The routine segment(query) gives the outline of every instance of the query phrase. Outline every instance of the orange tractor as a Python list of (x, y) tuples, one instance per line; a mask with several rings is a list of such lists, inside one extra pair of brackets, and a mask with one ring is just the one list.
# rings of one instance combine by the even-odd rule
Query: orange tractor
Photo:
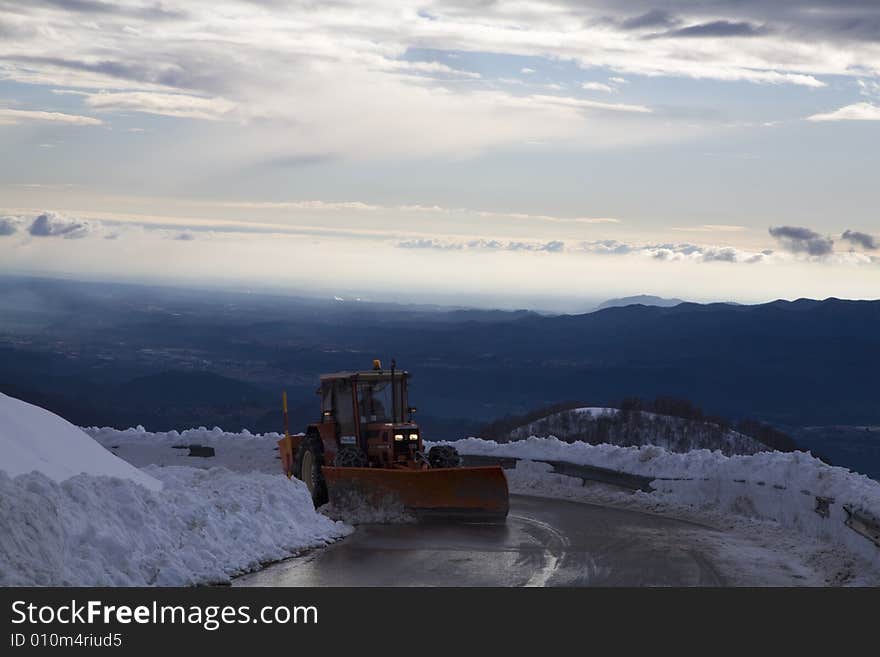
[(285, 437), (278, 442), (284, 473), (304, 481), (317, 507), (329, 501), (337, 507), (365, 504), (382, 508), (403, 508), (421, 518), (435, 516), (469, 519), (504, 520), (509, 507), (507, 482), (501, 466), (461, 467), (458, 452), (449, 445), (435, 445), (425, 454), (422, 433), (412, 417), (416, 409), (408, 405), (409, 372), (397, 370), (393, 362), (390, 370), (383, 370), (378, 359), (372, 371), (342, 372), (320, 376), (321, 420), (308, 426), (304, 434), (290, 435), (288, 430), (286, 394), (284, 398)]

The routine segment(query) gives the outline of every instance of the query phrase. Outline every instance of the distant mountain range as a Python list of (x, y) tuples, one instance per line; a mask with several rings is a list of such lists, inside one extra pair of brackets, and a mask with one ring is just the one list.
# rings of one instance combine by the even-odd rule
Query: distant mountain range
[[(506, 372), (491, 383), (495, 396), (506, 393), (510, 399), (538, 395), (549, 402), (574, 398), (601, 402), (634, 395), (648, 398), (661, 394), (685, 397), (712, 412), (734, 418), (751, 415), (792, 425), (836, 423), (871, 423), (880, 420), (880, 301), (848, 301), (835, 299), (779, 301), (759, 305), (705, 304), (684, 303), (668, 308), (634, 305), (573, 316), (526, 318), (504, 326), (461, 327), (452, 334), (431, 336), (432, 351), (441, 359), (455, 357), (460, 362), (489, 361)], [(479, 395), (480, 384), (459, 386), (459, 392)], [(443, 386), (443, 379), (434, 379), (435, 385)]]
[(610, 299), (598, 305), (596, 310), (600, 310), (608, 308), (629, 306), (632, 305), (638, 305), (664, 307), (672, 307), (686, 302), (676, 298), (667, 298), (651, 295), (637, 295), (625, 297)]
[(411, 393), (427, 432), (437, 437), (458, 437), (494, 419), (570, 399), (594, 406), (608, 406), (630, 397), (649, 399), (666, 395), (690, 400), (710, 414), (737, 420), (750, 417), (790, 427), (813, 425), (880, 425), (880, 301), (801, 300), (752, 305), (679, 303), (670, 307), (635, 304), (576, 315), (544, 316), (535, 313), (431, 308), (365, 302), (347, 303), (264, 295), (60, 281), (4, 279), (0, 292), (0, 390), (56, 410), (80, 424), (137, 425), (159, 430), (216, 424), (228, 430), (279, 430), (281, 390), (289, 392), (293, 427), (317, 414), (315, 386), (322, 372), (370, 367), (374, 357), (413, 373)]

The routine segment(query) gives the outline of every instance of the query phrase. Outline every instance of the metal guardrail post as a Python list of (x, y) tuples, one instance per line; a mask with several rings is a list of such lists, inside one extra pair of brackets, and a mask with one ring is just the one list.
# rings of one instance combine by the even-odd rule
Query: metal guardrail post
[(856, 509), (849, 505), (842, 505), (847, 514), (846, 525), (858, 533), (870, 540), (880, 548), (880, 520), (868, 511), (861, 509)]

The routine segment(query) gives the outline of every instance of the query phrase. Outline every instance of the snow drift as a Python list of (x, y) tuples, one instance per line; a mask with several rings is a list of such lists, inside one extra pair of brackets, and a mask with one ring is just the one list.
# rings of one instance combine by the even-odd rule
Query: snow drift
[(174, 586), (228, 581), (232, 576), (254, 569), (264, 562), (281, 559), (308, 548), (322, 546), (349, 533), (352, 528), (316, 513), (304, 483), (276, 474), (234, 472), (222, 467), (149, 466), (143, 471), (114, 456), (84, 432), (43, 409), (0, 394), (0, 524), (0, 585), (56, 585), (103, 586), (156, 585)]
[(351, 528), (316, 513), (305, 486), (279, 475), (242, 475), (222, 468), (152, 467), (147, 471), (165, 484), (162, 491), (152, 491), (126, 479), (79, 475), (58, 483), (38, 472), (11, 478), (0, 470), (0, 585), (77, 586), (177, 586), (228, 581), (232, 576), (253, 570), (263, 563), (289, 557), (304, 549), (322, 546), (347, 534)]
[(153, 490), (161, 489), (161, 482), (146, 474), (104, 449), (83, 431), (51, 412), (0, 393), (0, 469), (12, 476), (38, 471), (58, 482), (81, 473), (124, 478)]

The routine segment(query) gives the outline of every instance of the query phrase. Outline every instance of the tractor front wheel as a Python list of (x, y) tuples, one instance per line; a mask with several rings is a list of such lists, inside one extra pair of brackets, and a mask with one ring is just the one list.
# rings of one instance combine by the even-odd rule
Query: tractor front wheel
[(323, 446), (319, 437), (313, 433), (303, 439), (297, 451), (294, 467), (294, 476), (305, 483), (316, 507), (323, 505), (328, 501), (327, 486), (322, 472), (323, 458)]
[(429, 464), (433, 468), (454, 468), (459, 466), (461, 462), (460, 456), (454, 447), (447, 445), (438, 445), (433, 447), (429, 450), (428, 457)]

